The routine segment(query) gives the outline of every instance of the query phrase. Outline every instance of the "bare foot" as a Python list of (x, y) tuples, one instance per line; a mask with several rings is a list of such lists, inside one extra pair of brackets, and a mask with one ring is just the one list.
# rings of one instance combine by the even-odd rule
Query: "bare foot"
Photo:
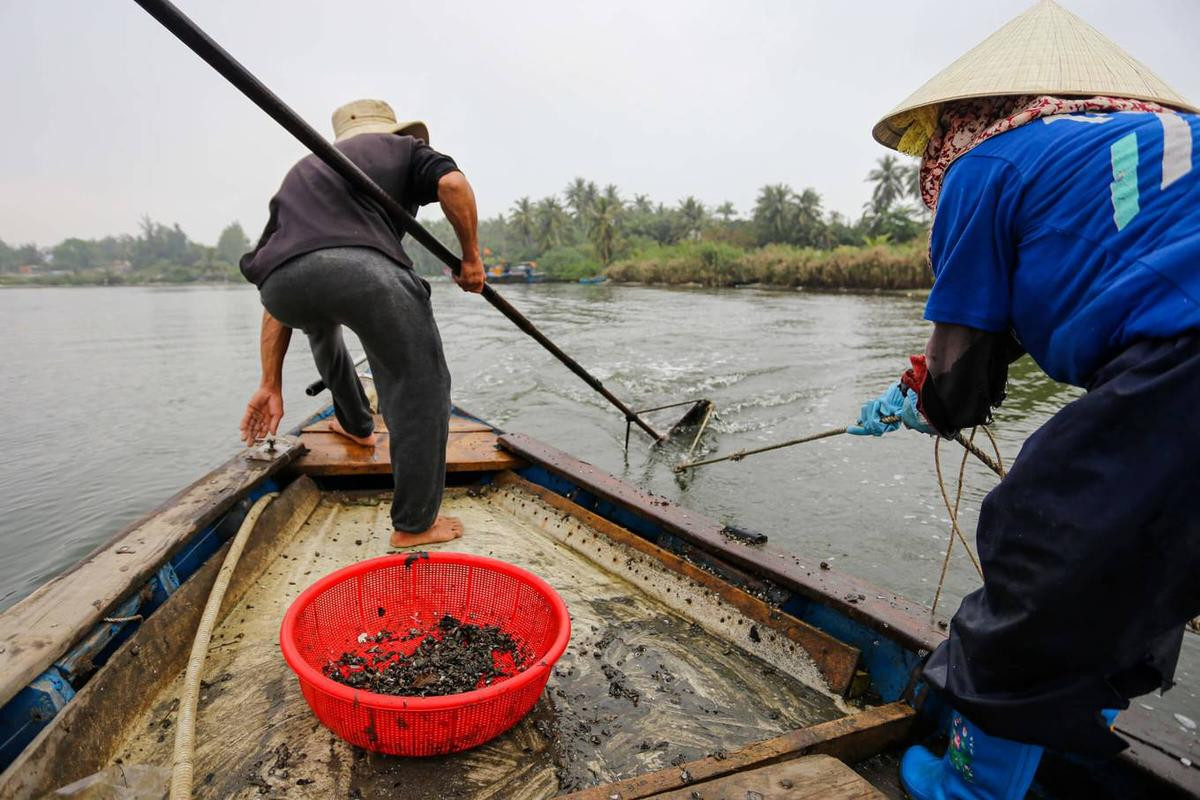
[(367, 436), (363, 437), (356, 436), (351, 434), (345, 430), (336, 418), (331, 418), (330, 427), (332, 431), (353, 441), (358, 444), (369, 447), (375, 447), (377, 440), (377, 435), (373, 432)]
[(400, 548), (433, 543), (447, 542), (460, 537), (463, 533), (463, 525), (460, 519), (454, 517), (439, 515), (432, 526), (425, 531), (414, 533), (394, 531), (389, 542), (391, 548)]

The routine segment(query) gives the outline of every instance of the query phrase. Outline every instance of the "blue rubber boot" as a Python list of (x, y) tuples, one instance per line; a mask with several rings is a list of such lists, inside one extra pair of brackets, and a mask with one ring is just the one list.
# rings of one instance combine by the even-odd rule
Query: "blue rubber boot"
[(899, 769), (902, 786), (914, 800), (1022, 800), (1031, 784), (1044, 748), (988, 735), (957, 712), (953, 712), (949, 744), (945, 756), (939, 759), (922, 746), (914, 746), (905, 752)]

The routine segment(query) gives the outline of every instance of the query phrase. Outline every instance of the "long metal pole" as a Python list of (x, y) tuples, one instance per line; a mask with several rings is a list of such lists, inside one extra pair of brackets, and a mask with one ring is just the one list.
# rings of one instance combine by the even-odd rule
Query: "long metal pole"
[[(409, 234), (458, 275), (461, 269), (461, 260), (347, 157), (309, 125), (293, 110), (168, 0), (134, 0), (203, 60), (210, 65), (344, 179), (355, 189), (375, 202)], [(633, 422), (660, 443), (665, 438), (614, 395), (597, 379), (547, 337), (530, 321), (489, 285), (485, 284), (482, 294), (485, 299), (541, 345)]]

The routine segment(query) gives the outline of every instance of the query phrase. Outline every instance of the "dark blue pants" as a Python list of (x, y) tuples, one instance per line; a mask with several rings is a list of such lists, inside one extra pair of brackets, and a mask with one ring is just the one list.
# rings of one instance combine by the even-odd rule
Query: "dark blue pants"
[(1098, 713), (1103, 708), (1126, 708), (1130, 698), (1171, 685), (1186, 622), (1200, 612), (1200, 335), (1134, 344), (1099, 371), (1085, 396), (1065, 407), (1027, 440), (1008, 476), (984, 500), (976, 536), (985, 579), (983, 587), (965, 598), (951, 622), (948, 640), (935, 650), (925, 667), (925, 677), (956, 708), (990, 734), (1062, 750), (1104, 754), (1121, 750), (1123, 741), (1107, 730)]

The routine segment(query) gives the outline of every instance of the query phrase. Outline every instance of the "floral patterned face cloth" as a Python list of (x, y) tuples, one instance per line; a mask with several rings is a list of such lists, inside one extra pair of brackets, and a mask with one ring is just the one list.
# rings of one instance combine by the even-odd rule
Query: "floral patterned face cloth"
[(1024, 95), (989, 97), (949, 102), (940, 107), (937, 121), (923, 150), (920, 175), (921, 199), (931, 211), (935, 211), (943, 178), (950, 165), (959, 157), (983, 141), (1042, 117), (1085, 112), (1131, 111), (1161, 113), (1168, 110), (1159, 103), (1111, 97), (1070, 98)]

